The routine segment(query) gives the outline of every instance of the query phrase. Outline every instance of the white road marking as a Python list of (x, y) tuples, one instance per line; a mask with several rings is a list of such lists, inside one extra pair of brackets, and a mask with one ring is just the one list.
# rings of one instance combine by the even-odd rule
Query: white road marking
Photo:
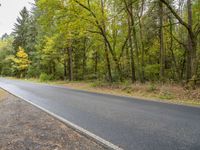
[(20, 98), (21, 99), (38, 108), (54, 117), (61, 121), (80, 133), (94, 140), (101, 145), (106, 147), (107, 148), (114, 150), (123, 150), (123, 149), (116, 145), (115, 145), (108, 141), (98, 136), (93, 133), (92, 133), (89, 131), (77, 125), (54, 113), (49, 111), (46, 109), (36, 104), (35, 104), (29, 100), (24, 98), (23, 97), (16, 94), (11, 93), (10, 91), (5, 88), (1, 87), (3, 89), (9, 93), (15, 96)]

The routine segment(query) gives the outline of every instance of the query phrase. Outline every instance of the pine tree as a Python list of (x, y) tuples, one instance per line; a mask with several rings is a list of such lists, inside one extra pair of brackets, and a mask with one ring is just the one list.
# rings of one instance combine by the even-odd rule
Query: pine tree
[[(15, 49), (18, 49), (19, 46), (21, 46), (25, 48), (26, 48), (27, 44), (28, 29), (29, 25), (29, 21), (30, 21), (29, 17), (29, 13), (26, 7), (24, 7), (20, 13), (20, 15), (17, 19), (17, 23), (15, 23), (14, 28), (14, 33), (13, 31), (14, 36), (14, 40), (13, 45)], [(28, 49), (25, 50), (28, 51)]]

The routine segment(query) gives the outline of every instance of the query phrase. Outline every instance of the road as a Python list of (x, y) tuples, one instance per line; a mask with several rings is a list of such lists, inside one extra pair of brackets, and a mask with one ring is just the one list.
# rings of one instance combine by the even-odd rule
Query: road
[(120, 146), (124, 149), (131, 150), (200, 150), (200, 108), (191, 107), (169, 104), (157, 102), (140, 100), (132, 98), (107, 95), (93, 93), (74, 90), (61, 86), (52, 86), (44, 84), (39, 84), (27, 82), (25, 81), (11, 80), (0, 78), (0, 87), (5, 89), (14, 94), (29, 100), (34, 103), (54, 113), (91, 132), (111, 142), (116, 145)]

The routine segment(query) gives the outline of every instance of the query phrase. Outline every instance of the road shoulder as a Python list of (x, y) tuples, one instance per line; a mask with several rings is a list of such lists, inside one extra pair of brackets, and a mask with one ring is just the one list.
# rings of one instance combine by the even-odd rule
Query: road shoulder
[(0, 150), (23, 150), (28, 149), (32, 150), (36, 149), (51, 150), (58, 150), (67, 149), (71, 150), (75, 149), (88, 150), (102, 150), (107, 149), (88, 138), (78, 133), (69, 127), (53, 117), (20, 99), (11, 95), (4, 91), (0, 90), (0, 135), (1, 133), (0, 141)]

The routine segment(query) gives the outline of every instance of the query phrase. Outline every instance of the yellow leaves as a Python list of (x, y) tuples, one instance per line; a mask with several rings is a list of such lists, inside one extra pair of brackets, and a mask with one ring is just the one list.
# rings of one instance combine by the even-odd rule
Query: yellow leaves
[(28, 57), (28, 55), (27, 55), (22, 47), (19, 47), (19, 50), (16, 55), (18, 58), (21, 58), (24, 59), (22, 58), (27, 59)]
[(54, 43), (55, 39), (54, 37), (45, 37), (45, 45), (43, 51), (45, 54), (50, 54), (54, 52), (55, 42)]
[(19, 49), (16, 55), (16, 57), (12, 58), (12, 60), (14, 63), (14, 68), (15, 68), (19, 71), (26, 71), (24, 70), (28, 69), (28, 67), (30, 63), (30, 61), (28, 59), (28, 55), (21, 46), (20, 48), (19, 46)]

